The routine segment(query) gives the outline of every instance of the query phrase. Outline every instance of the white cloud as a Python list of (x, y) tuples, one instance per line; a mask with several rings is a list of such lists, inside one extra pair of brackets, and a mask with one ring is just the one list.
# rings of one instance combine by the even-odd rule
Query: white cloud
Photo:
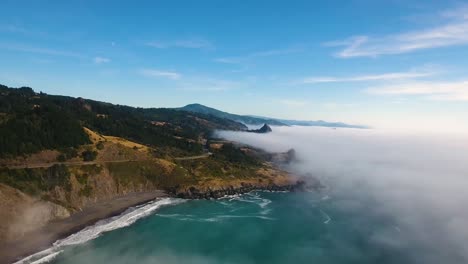
[(181, 74), (173, 71), (165, 71), (154, 69), (144, 69), (140, 71), (140, 75), (141, 74), (147, 77), (166, 78), (173, 80), (177, 80), (181, 78)]
[(382, 95), (409, 95), (424, 96), (428, 99), (448, 101), (468, 101), (468, 80), (463, 81), (453, 82), (414, 82), (392, 85), (387, 86), (373, 87), (366, 90), (368, 93)]
[(93, 59), (96, 64), (98, 64), (107, 63), (111, 61), (109, 58), (101, 57), (97, 56), (99, 57), (96, 57)]
[(468, 44), (468, 9), (462, 8), (463, 9), (452, 10), (444, 12), (438, 16), (446, 20), (444, 25), (435, 27), (395, 34), (377, 37), (365, 36), (355, 36), (343, 41), (327, 43), (328, 46), (344, 46), (346, 47), (335, 55), (341, 58), (366, 57), (376, 57), (382, 55), (407, 53), (419, 50), (458, 45), (464, 45)]
[(341, 82), (350, 82), (371, 81), (383, 81), (396, 80), (417, 78), (426, 77), (435, 74), (435, 72), (429, 72), (431, 71), (424, 72), (420, 72), (410, 71), (408, 72), (401, 72), (387, 73), (371, 75), (364, 75), (348, 77), (308, 77), (303, 79), (300, 83), (318, 83)]
[(213, 44), (207, 40), (199, 38), (195, 39), (178, 40), (174, 41), (154, 41), (146, 43), (146, 45), (152, 47), (160, 49), (171, 48), (178, 48), (199, 49), (205, 49), (212, 48)]
[[(467, 136), (441, 135), (431, 135), (430, 129), (416, 133), (392, 133), (379, 129), (360, 130), (352, 129), (338, 129), (332, 131), (328, 128), (306, 127), (275, 127), (272, 133), (261, 135), (251, 133), (220, 131), (218, 136), (269, 151), (282, 152), (294, 147), (297, 159), (285, 168), (301, 175), (310, 175), (320, 180), (327, 188), (323, 188), (320, 194), (332, 199), (317, 202), (316, 194), (310, 197), (310, 202), (322, 207), (325, 211), (333, 209), (337, 217), (331, 215), (332, 221), (346, 219), (347, 223), (372, 223), (366, 221), (377, 218), (377, 225), (373, 225), (371, 234), (367, 229), (352, 228), (378, 248), (395, 249), (395, 256), (404, 253), (404, 263), (468, 263), (468, 211), (460, 208), (465, 208), (468, 197), (466, 190), (468, 183), (468, 140)], [(355, 250), (356, 246), (355, 240), (339, 239), (340, 247)], [(432, 119), (432, 128), (441, 127), (439, 120)]]

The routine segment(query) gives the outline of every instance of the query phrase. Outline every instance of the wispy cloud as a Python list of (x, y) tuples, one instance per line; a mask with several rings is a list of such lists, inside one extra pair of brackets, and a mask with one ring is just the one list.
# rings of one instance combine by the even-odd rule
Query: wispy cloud
[(4, 32), (13, 34), (17, 34), (25, 36), (34, 37), (38, 37), (51, 39), (55, 39), (58, 37), (48, 34), (47, 32), (39, 31), (21, 26), (16, 24), (0, 24), (0, 32)]
[(177, 48), (198, 49), (206, 49), (213, 48), (213, 44), (209, 41), (201, 38), (197, 38), (193, 39), (189, 39), (172, 41), (153, 41), (146, 43), (146, 45), (152, 47), (160, 49), (173, 48)]
[(461, 8), (461, 9), (445, 11), (438, 15), (439, 18), (445, 19), (445, 24), (441, 26), (383, 36), (377, 37), (373, 37), (365, 35), (351, 37), (343, 41), (337, 41), (324, 44), (330, 46), (342, 46), (346, 47), (335, 55), (340, 58), (367, 57), (376, 57), (381, 55), (398, 54), (407, 53), (419, 50), (443, 47), (468, 44), (468, 8)]
[(154, 69), (143, 69), (139, 71), (140, 74), (147, 77), (160, 78), (165, 78), (173, 80), (177, 80), (181, 78), (182, 76), (180, 73), (172, 71), (166, 71)]
[(376, 81), (385, 81), (398, 80), (419, 78), (426, 77), (436, 74), (434, 71), (430, 71), (420, 72), (410, 71), (408, 72), (398, 72), (377, 74), (363, 75), (347, 77), (332, 77), (328, 76), (310, 77), (305, 78), (300, 82), (305, 84), (320, 83), (343, 82), (353, 82)]
[(246, 62), (252, 59), (264, 57), (277, 56), (284, 55), (301, 52), (304, 50), (302, 47), (289, 47), (291, 48), (280, 49), (276, 49), (260, 51), (241, 56), (225, 57), (215, 58), (214, 61), (216, 62), (230, 64), (241, 64)]
[(81, 58), (85, 58), (87, 57), (83, 55), (78, 53), (60, 50), (47, 48), (37, 47), (21, 44), (1, 43), (0, 43), (0, 49), (4, 49), (14, 51), (32, 53), (48, 55), (59, 56), (70, 57)]
[(100, 64), (107, 63), (111, 61), (109, 58), (101, 57), (97, 56), (99, 57), (96, 57), (93, 59), (96, 64)]
[(0, 31), (4, 32), (19, 33), (25, 34), (30, 33), (30, 31), (25, 29), (25, 28), (15, 25), (7, 24), (2, 24), (4, 25), (0, 25)]
[(412, 82), (394, 85), (375, 87), (370, 88), (365, 91), (372, 94), (385, 95), (407, 95), (422, 96), (427, 99), (439, 100), (448, 101), (468, 101), (468, 79), (463, 81), (451, 82)]

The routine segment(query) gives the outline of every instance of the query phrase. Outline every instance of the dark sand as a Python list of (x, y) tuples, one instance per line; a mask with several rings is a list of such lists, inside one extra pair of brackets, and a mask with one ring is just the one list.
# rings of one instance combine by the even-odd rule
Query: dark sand
[(145, 203), (161, 197), (168, 196), (162, 191), (154, 191), (152, 192), (146, 192), (132, 193), (109, 200), (100, 202), (87, 207), (80, 211), (65, 219), (51, 222), (39, 230), (28, 234), (15, 241), (11, 241), (6, 243), (0, 241), (0, 263), (12, 263), (30, 255), (48, 248), (56, 241), (77, 232), (86, 227), (92, 225), (98, 221), (104, 219), (120, 214), (130, 207)]

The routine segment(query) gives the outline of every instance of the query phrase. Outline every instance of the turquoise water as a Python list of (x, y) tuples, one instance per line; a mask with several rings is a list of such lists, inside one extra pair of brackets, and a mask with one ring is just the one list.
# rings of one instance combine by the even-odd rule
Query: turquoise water
[[(165, 206), (151, 212), (131, 225), (103, 233), (95, 239), (81, 244), (62, 247), (48, 258), (56, 257), (50, 262), (60, 264), (85, 263), (324, 263), (409, 263), (414, 261), (408, 253), (408, 248), (402, 248), (391, 243), (383, 242), (379, 237), (383, 233), (397, 240), (401, 232), (387, 215), (379, 215), (378, 210), (369, 210), (374, 206), (371, 202), (332, 197), (321, 193), (279, 193), (253, 192), (242, 196), (216, 200), (202, 200), (190, 201), (170, 200), (178, 204)], [(136, 219), (129, 217), (126, 221)], [(142, 211), (149, 210), (142, 207)]]

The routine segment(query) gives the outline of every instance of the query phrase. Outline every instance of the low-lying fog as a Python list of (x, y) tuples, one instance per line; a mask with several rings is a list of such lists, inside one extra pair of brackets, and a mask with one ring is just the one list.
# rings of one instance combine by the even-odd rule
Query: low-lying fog
[(291, 164), (289, 169), (294, 172), (311, 175), (321, 180), (327, 187), (324, 193), (343, 198), (335, 205), (343, 211), (369, 211), (388, 216), (395, 225), (391, 231), (384, 225), (371, 236), (372, 241), (415, 252), (414, 258), (420, 263), (468, 263), (468, 137), (440, 136), (415, 134), (409, 135), (390, 133), (377, 130), (337, 129), (314, 127), (273, 127), (273, 133), (262, 134), (219, 131), (219, 136), (227, 139), (244, 143), (273, 152), (284, 152), (291, 148), (296, 150), (298, 161)]

